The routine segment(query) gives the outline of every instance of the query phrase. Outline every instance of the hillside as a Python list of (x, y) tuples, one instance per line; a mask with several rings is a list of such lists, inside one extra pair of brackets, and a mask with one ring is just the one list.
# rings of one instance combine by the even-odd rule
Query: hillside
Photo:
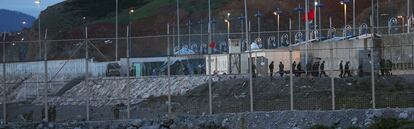
[[(50, 7), (42, 12), (42, 28), (48, 28), (49, 39), (76, 39), (83, 38), (82, 29), (83, 24), (82, 17), (87, 17), (86, 23), (89, 25), (89, 38), (114, 38), (116, 33), (115, 30), (115, 0), (101, 0), (97, 3), (96, 0), (69, 0)], [(125, 37), (126, 33), (126, 25), (131, 18), (133, 27), (133, 36), (139, 36), (162, 35), (166, 34), (166, 23), (176, 23), (176, 0), (143, 0), (145, 1), (120, 2), (119, 21), (119, 37)], [(249, 17), (252, 23), (252, 31), (257, 30), (257, 21), (254, 15), (258, 9), (263, 14), (261, 31), (276, 31), (276, 18), (272, 13), (277, 7), (284, 12), (281, 18), (281, 30), (288, 30), (288, 17), (292, 18), (293, 28), (297, 29), (298, 18), (297, 13), (292, 10), (299, 5), (304, 5), (303, 1), (293, 0), (248, 0), (249, 10)], [(201, 20), (207, 21), (208, 8), (207, 0), (181, 0), (180, 7), (181, 19), (180, 17), (181, 34), (187, 33), (186, 24), (190, 19), (193, 23), (193, 28), (192, 33), (200, 33), (200, 27), (197, 23)], [(243, 5), (243, 0), (212, 0), (213, 16), (216, 22), (216, 33), (226, 32), (224, 21), (225, 14), (228, 12), (232, 13), (233, 22), (240, 23), (237, 19), (242, 13)], [(166, 54), (166, 38), (147, 38), (141, 39), (133, 40), (132, 57), (138, 57), (161, 56)], [(321, 0), (325, 5), (321, 10), (322, 28), (326, 28), (328, 24), (328, 17), (331, 16), (335, 27), (340, 29), (343, 25), (343, 7), (336, 1)], [(390, 15), (381, 18), (381, 23), (385, 24), (386, 20), (390, 16), (405, 15), (405, 8), (398, 7), (405, 7), (405, 0), (380, 0), (380, 14), (386, 13)], [(362, 1), (357, 1), (357, 7), (356, 11), (357, 17), (357, 26), (361, 23), (368, 23), (370, 10), (370, 2), (364, 0)], [(109, 45), (97, 45), (100, 50), (105, 54), (106, 58), (114, 58), (114, 44)], [(53, 54), (52, 52), (50, 59), (60, 59), (69, 57), (69, 54)], [(70, 48), (64, 45), (52, 46), (57, 48), (53, 50), (69, 50), (75, 48)], [(239, 32), (240, 24), (232, 24), (231, 32)], [(120, 51), (125, 49), (125, 41), (120, 41)], [(105, 58), (97, 53), (91, 54), (99, 60)], [(349, 8), (348, 23), (351, 24), (352, 14)], [(29, 37), (36, 37), (36, 26)], [(128, 9), (134, 9), (135, 13), (129, 17)], [(208, 29), (205, 23), (203, 27), (204, 32)], [(125, 56), (125, 53), (120, 53), (121, 58)], [(87, 4), (94, 1), (97, 4)], [(77, 57), (83, 57), (80, 53)], [(217, 40), (221, 40), (219, 36)], [(102, 41), (95, 41), (100, 43)]]
[(0, 9), (0, 18), (1, 16), (2, 20), (0, 20), (0, 32), (13, 32), (22, 30), (24, 28), (30, 28), (35, 20), (35, 18), (31, 16), (20, 12), (2, 9)]

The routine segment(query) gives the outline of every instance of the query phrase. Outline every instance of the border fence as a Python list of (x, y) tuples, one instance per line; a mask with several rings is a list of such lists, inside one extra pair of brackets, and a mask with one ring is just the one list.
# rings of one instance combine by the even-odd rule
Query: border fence
[[(414, 34), (408, 32), (404, 29), (413, 30), (410, 26), (379, 27), (371, 30), (365, 25), (355, 29), (357, 33), (353, 34), (352, 28), (319, 30), (311, 32), (309, 42), (305, 42), (305, 32), (296, 30), (269, 32), (249, 32), (250, 42), (245, 41), (245, 33), (212, 33), (214, 43), (207, 43), (207, 33), (180, 35), (180, 42), (169, 27), (165, 35), (139, 37), (128, 34), (124, 37), (114, 38), (89, 38), (86, 26), (84, 39), (51, 40), (2, 42), (3, 47), (2, 52), (3, 61), (2, 66), (1, 119), (5, 122), (34, 122), (43, 120), (60, 122), (73, 120), (88, 121), (146, 118), (159, 118), (164, 116), (185, 115), (199, 115), (263, 111), (298, 110), (329, 110), (354, 109), (399, 108), (414, 107), (413, 75), (414, 71)], [(143, 43), (157, 43), (156, 57), (142, 57)], [(115, 39), (118, 43), (119, 59), (115, 59), (114, 46)], [(274, 69), (269, 69), (272, 61)]]

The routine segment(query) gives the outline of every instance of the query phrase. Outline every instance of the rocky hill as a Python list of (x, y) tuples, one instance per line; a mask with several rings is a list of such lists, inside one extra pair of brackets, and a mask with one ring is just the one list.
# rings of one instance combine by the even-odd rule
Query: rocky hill
[[(114, 38), (116, 33), (115, 28), (115, 0), (74, 0), (68, 0), (50, 7), (41, 13), (42, 21), (42, 30), (48, 28), (48, 37), (51, 39), (76, 39), (83, 38), (83, 26), (87, 24), (89, 27), (89, 38)], [(126, 25), (130, 19), (133, 25), (132, 36), (166, 35), (166, 23), (176, 23), (176, 0), (136, 0), (138, 1), (119, 2), (119, 37), (126, 37)], [(297, 23), (299, 19), (297, 13), (294, 8), (304, 4), (304, 0), (248, 0), (249, 17), (252, 23), (252, 30), (257, 30), (257, 21), (254, 15), (257, 11), (263, 12), (262, 24), (261, 31), (276, 31), (276, 18), (272, 13), (277, 7), (284, 12), (281, 18), (281, 30), (288, 30), (288, 18), (292, 19), (294, 29), (298, 28)], [(208, 18), (208, 7), (207, 0), (180, 0), (181, 28), (181, 34), (187, 33), (186, 24), (190, 19), (193, 23), (193, 28), (192, 33), (200, 33), (198, 21), (206, 21)], [(216, 22), (216, 33), (226, 32), (226, 28), (224, 22), (225, 15), (229, 12), (232, 14), (233, 22), (238, 23), (237, 17), (241, 16), (243, 9), (243, 0), (212, 0), (213, 16)], [(166, 38), (148, 38), (133, 40), (132, 57), (140, 57), (159, 56), (166, 55)], [(341, 28), (343, 25), (343, 8), (338, 1), (320, 0), (325, 5), (321, 9), (322, 28), (326, 28), (328, 24), (328, 17), (332, 17), (335, 28)], [(380, 14), (389, 14), (381, 17), (381, 24), (386, 24), (387, 19), (391, 16), (405, 15), (405, 0), (380, 0)], [(357, 25), (364, 23), (369, 23), (370, 6), (370, 2), (366, 0), (358, 0), (356, 10), (357, 18)], [(99, 45), (104, 41), (96, 41), (97, 46), (105, 56), (100, 55), (98, 52), (92, 54), (96, 59), (113, 58), (115, 54), (113, 48), (116, 46), (112, 44)], [(69, 57), (71, 52), (64, 54), (51, 52), (50, 59), (63, 59)], [(50, 50), (75, 50), (67, 45), (51, 46)], [(27, 35), (35, 40), (37, 36), (36, 27)], [(240, 32), (240, 24), (232, 24), (232, 32)], [(348, 23), (351, 24), (352, 14), (351, 7), (348, 5)], [(126, 50), (125, 41), (120, 41), (120, 50)], [(136, 11), (131, 15), (127, 14), (129, 9), (133, 9)], [(119, 56), (124, 57), (126, 53), (122, 52)], [(208, 28), (204, 23), (204, 33)], [(80, 53), (77, 57), (83, 57)], [(86, 17), (85, 21), (81, 18)]]
[(0, 32), (12, 32), (19, 31), (25, 28), (30, 28), (35, 20), (35, 18), (31, 16), (20, 12), (2, 9), (0, 9), (0, 18), (1, 16), (2, 20), (0, 20)]

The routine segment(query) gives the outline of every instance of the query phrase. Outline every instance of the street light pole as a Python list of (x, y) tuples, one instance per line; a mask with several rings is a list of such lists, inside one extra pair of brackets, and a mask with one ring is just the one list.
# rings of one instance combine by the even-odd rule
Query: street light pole
[(39, 11), (38, 22), (38, 36), (39, 52), (39, 59), (43, 58), (42, 57), (41, 50), (42, 52), (41, 37), (41, 7), (40, 9), (41, 0), (35, 0), (35, 2), (34, 2), (37, 6)]
[(261, 29), (261, 25), (260, 21), (261, 19), (260, 18), (264, 15), (258, 10), (256, 14), (254, 15), (257, 17), (258, 25), (258, 29), (257, 27), (258, 31), (258, 38), (261, 38), (261, 32), (260, 34)]
[(203, 42), (203, 20), (201, 20), (199, 21), (200, 27), (200, 40), (199, 53), (202, 54), (203, 54), (203, 50), (202, 46)]
[(179, 0), (177, 0), (176, 4), (177, 3), (176, 13), (177, 11), (177, 20), (176, 18), (177, 22), (177, 41), (178, 45), (177, 43), (179, 49), (181, 49), (180, 38), (180, 12), (179, 8), (180, 8), (179, 4)]
[(280, 14), (279, 7), (277, 10), (272, 13), (276, 16), (277, 16), (277, 35), (278, 39), (277, 37), (278, 41), (278, 47), (280, 47), (281, 46), (279, 38), (280, 38)]
[(352, 25), (353, 32), (353, 35), (356, 35), (356, 17), (355, 19), (356, 15), (356, 0), (352, 0), (353, 2), (353, 8), (352, 6), (353, 10), (353, 25), (352, 23), (353, 27)]
[(343, 1), (339, 2), (342, 3), (340, 4), (344, 6), (344, 28), (347, 24), (347, 3), (346, 3)]
[(119, 5), (119, 0), (116, 0), (116, 26), (115, 24), (116, 33), (115, 38), (116, 36), (115, 43), (116, 41), (115, 46), (115, 61), (118, 61), (118, 32), (119, 34), (118, 29), (118, 10), (119, 6), (118, 3)]
[(191, 47), (190, 48), (191, 44), (191, 29), (192, 23), (190, 19), (187, 24), (188, 30), (188, 41), (187, 46), (189, 50)]
[(226, 16), (225, 22), (227, 25), (227, 41), (229, 47), (230, 44), (230, 15), (232, 14), (228, 13), (227, 14), (227, 18)]
[(130, 83), (130, 61), (131, 47), (132, 25), (132, 16), (134, 12), (134, 11), (132, 8), (129, 12), (129, 21), (127, 29), (127, 49), (126, 53), (127, 59), (127, 88), (129, 89), (128, 91), (127, 100), (128, 98), (127, 105), (127, 118), (130, 119), (130, 111), (131, 95), (131, 87), (132, 87)]

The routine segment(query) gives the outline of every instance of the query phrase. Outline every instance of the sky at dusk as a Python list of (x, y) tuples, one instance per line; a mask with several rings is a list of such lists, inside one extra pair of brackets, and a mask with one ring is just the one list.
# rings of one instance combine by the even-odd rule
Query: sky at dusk
[[(0, 9), (4, 9), (17, 11), (28, 14), (37, 18), (39, 14), (39, 9), (35, 3), (33, 2), (36, 0), (0, 0)], [(65, 0), (41, 0), (40, 9), (44, 10), (45, 9), (49, 6), (53, 5), (60, 2), (64, 1)]]

